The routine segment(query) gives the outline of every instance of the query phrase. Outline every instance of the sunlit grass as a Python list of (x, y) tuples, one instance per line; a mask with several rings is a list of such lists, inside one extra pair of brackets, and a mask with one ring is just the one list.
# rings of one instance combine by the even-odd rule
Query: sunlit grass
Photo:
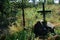
[[(22, 12), (20, 8), (18, 14), (17, 14), (17, 26), (13, 25), (10, 27), (10, 33), (13, 33), (13, 36), (11, 36), (11, 38), (9, 38), (9, 36), (8, 36), (9, 40), (17, 40), (18, 39), (18, 40), (28, 40), (31, 37), (32, 39), (31, 40), (33, 40), (34, 36), (33, 36), (34, 35), (33, 33), (32, 30), (23, 30), (23, 27), (22, 27)], [(36, 8), (26, 8), (24, 9), (25, 10), (25, 23), (26, 24), (25, 27), (29, 27), (29, 28), (32, 28), (38, 20), (39, 21), (39, 20), (42, 20), (42, 15), (40, 15), (41, 13), (37, 13), (38, 10), (41, 10), (43, 8), (37, 7), (37, 9)], [(46, 14), (46, 20), (52, 22), (53, 24), (56, 25), (56, 28), (58, 26), (60, 27), (60, 15), (58, 13), (60, 13), (60, 5), (46, 5), (46, 10), (51, 10), (52, 11), (51, 14), (49, 13)], [(60, 35), (60, 31), (59, 31), (60, 29), (57, 28), (56, 30), (56, 33)], [(38, 17), (36, 18), (36, 16)], [(16, 32), (18, 32), (17, 34)], [(38, 40), (37, 38), (36, 40)], [(31, 36), (31, 35), (33, 35)], [(15, 37), (15, 36), (17, 36)], [(49, 15), (50, 14), (50, 15)], [(16, 34), (15, 33), (16, 33)], [(7, 39), (8, 40), (8, 39)]]
[[(25, 13), (24, 11), (25, 15), (25, 21), (26, 27), (33, 27), (35, 23), (39, 20), (40, 20), (44, 19), (42, 17), (42, 15), (39, 15), (42, 13), (37, 13), (37, 11), (42, 9), (42, 6), (36, 8), (35, 7), (31, 8), (26, 8), (24, 9)], [(46, 16), (46, 20), (51, 22), (55, 24), (60, 22), (59, 18), (60, 20), (60, 16), (57, 14), (60, 12), (60, 8), (59, 10), (60, 6), (58, 5), (47, 5), (45, 6), (46, 8), (44, 9), (49, 10), (53, 11), (51, 13), (47, 13)], [(22, 16), (23, 18), (21, 9), (18, 9), (19, 11), (17, 15), (17, 24), (21, 26), (22, 26)], [(13, 30), (17, 30), (15, 31), (19, 30), (15, 27), (12, 27), (9, 29)], [(37, 19), (36, 17), (37, 15)], [(57, 26), (59, 26), (58, 24)], [(40, 7), (41, 7), (41, 8), (40, 9)], [(14, 26), (14, 25), (13, 24), (13, 26)], [(19, 28), (19, 27), (18, 26), (18, 28)]]

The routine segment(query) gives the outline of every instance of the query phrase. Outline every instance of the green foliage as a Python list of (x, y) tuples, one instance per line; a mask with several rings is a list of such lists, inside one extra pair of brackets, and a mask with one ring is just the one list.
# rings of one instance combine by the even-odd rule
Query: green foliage
[(12, 34), (14, 35), (8, 35), (10, 34), (6, 35), (6, 39), (4, 40), (18, 40), (16, 39), (21, 40), (31, 40), (29, 39), (33, 40), (34, 36), (34, 35), (31, 31), (27, 30), (24, 30), (19, 32)]
[(60, 35), (60, 27), (58, 25), (56, 28), (55, 26), (55, 31), (57, 35)]
[[(5, 34), (7, 33), (7, 30), (9, 27), (8, 26), (11, 25), (12, 23), (16, 21), (17, 8), (14, 5), (12, 6), (12, 4), (9, 3), (9, 0), (0, 0), (0, 2), (1, 4), (0, 4), (0, 8), (2, 8), (0, 9), (0, 29), (3, 30), (2, 33), (0, 35), (4, 33)], [(1, 36), (0, 36), (1, 37)], [(1, 38), (0, 38), (1, 39)]]
[(47, 4), (53, 4), (54, 2), (54, 0), (47, 0)]
[[(4, 21), (2, 22), (7, 21), (7, 23), (8, 25), (10, 21), (11, 22), (10, 20), (12, 20), (10, 19), (15, 20), (17, 12), (17, 9), (14, 4), (10, 4), (9, 1), (10, 0), (0, 0), (1, 2), (2, 7), (1, 5), (0, 7), (1, 9), (0, 10), (1, 14), (0, 15), (1, 22)], [(13, 22), (15, 21), (12, 21)], [(5, 23), (4, 22), (4, 24), (5, 24)]]

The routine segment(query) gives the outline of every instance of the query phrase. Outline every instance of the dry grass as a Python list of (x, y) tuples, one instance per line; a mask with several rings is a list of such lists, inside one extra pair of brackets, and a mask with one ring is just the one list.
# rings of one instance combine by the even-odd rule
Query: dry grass
[[(37, 20), (41, 20), (42, 18), (43, 17), (36, 12), (41, 9), (43, 9), (38, 7), (37, 9), (33, 8), (26, 8), (25, 11), (25, 15), (26, 27), (31, 26), (33, 26), (36, 22)], [(59, 21), (60, 16), (58, 15), (56, 15), (60, 12), (60, 8), (59, 10), (60, 6), (58, 5), (46, 5), (46, 10), (52, 10), (52, 12), (51, 16), (47, 17), (49, 16), (47, 14), (46, 17), (47, 15), (46, 20), (51, 22), (56, 26), (60, 26), (60, 19)], [(17, 27), (13, 25), (12, 26), (11, 28), (10, 26), (10, 31), (15, 31), (13, 32), (18, 31), (23, 29), (21, 26), (22, 26), (21, 21), (22, 23), (22, 17), (19, 17), (23, 15), (22, 14), (20, 15), (21, 12), (19, 10), (17, 17), (18, 20), (16, 21), (20, 22), (16, 24), (21, 25), (19, 26), (17, 26)], [(37, 15), (38, 18), (37, 19), (35, 18)], [(19, 16), (18, 17), (18, 15), (19, 15)]]
[[(26, 8), (25, 11), (25, 17), (26, 27), (33, 27), (33, 26), (37, 21), (42, 19), (42, 16), (37, 13), (37, 10), (40, 10), (39, 6), (37, 9), (33, 8)], [(60, 15), (56, 15), (59, 13), (60, 13), (60, 8), (59, 10), (60, 6), (58, 5), (45, 5), (47, 6), (46, 9), (48, 10), (52, 10), (52, 12), (51, 16), (47, 15), (45, 16), (47, 16), (46, 20), (52, 22), (56, 27), (59, 26), (60, 28), (60, 19), (59, 21)], [(23, 15), (17, 14), (20, 15), (16, 17), (18, 17), (17, 20), (18, 18), (17, 22), (18, 20), (17, 26), (13, 25), (10, 27), (8, 28), (10, 28), (9, 32), (12, 34), (13, 33), (18, 32), (22, 30), (23, 30), (22, 23), (21, 25), (22, 21), (22, 17), (21, 16)], [(49, 37), (48, 40), (55, 40), (55, 37)], [(34, 40), (41, 40), (38, 38), (36, 39)], [(37, 19), (35, 18), (37, 15), (38, 18)], [(20, 11), (19, 12), (20, 14)], [(49, 17), (48, 18), (48, 16), (49, 16)], [(22, 33), (22, 35), (23, 35), (23, 34)]]
[(56, 35), (52, 37), (48, 37), (48, 40), (60, 40), (60, 36), (58, 35)]
[(13, 26), (9, 27), (9, 31), (11, 34), (17, 32), (22, 31), (24, 29), (21, 27), (16, 27), (15, 25), (11, 25)]

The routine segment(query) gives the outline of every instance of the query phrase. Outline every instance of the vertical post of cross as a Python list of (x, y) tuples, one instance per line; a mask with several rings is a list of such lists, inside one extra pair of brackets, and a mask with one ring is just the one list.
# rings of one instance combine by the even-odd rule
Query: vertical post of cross
[(23, 22), (23, 27), (25, 27), (25, 20), (24, 9), (24, 1), (22, 0), (22, 10)]
[(42, 5), (43, 9), (42, 7), (42, 11), (38, 11), (39, 14), (41, 12), (43, 16), (43, 20), (45, 23), (46, 19), (46, 13), (51, 12), (50, 10), (45, 10), (45, 2), (43, 2)]
[(45, 7), (44, 9), (45, 6), (43, 2), (42, 5), (43, 3), (43, 21), (45, 21)]

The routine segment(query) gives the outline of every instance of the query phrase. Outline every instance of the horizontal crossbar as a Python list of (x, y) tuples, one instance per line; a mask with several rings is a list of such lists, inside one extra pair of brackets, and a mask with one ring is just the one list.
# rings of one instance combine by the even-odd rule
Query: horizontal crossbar
[(42, 12), (40, 13), (46, 12), (44, 13), (48, 12), (52, 12), (49, 10), (45, 10), (47, 11), (37, 11), (38, 13)]

